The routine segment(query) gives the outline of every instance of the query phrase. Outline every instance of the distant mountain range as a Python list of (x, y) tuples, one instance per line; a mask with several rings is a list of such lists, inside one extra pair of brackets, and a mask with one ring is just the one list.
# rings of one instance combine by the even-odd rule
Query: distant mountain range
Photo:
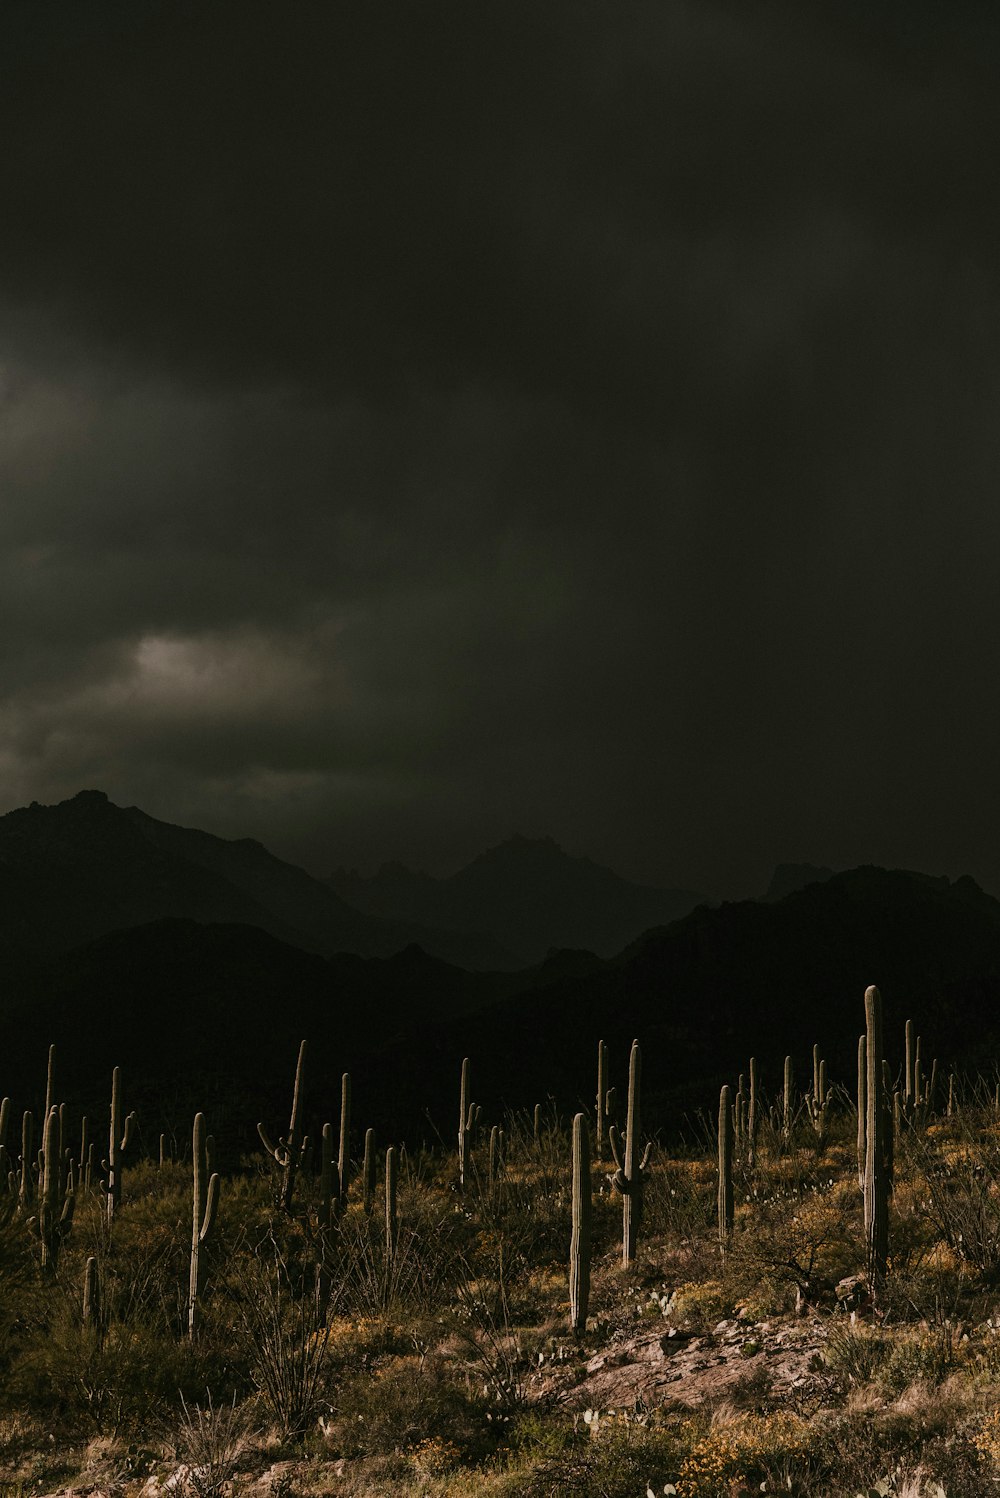
[(384, 864), (372, 878), (362, 878), (356, 871), (339, 869), (328, 879), (329, 887), (349, 905), (372, 916), (463, 932), (490, 931), (504, 947), (517, 954), (525, 965), (542, 960), (550, 948), (585, 948), (602, 957), (612, 957), (644, 930), (678, 920), (706, 899), (691, 890), (655, 888), (632, 883), (585, 857), (571, 857), (552, 840), (516, 836), (482, 854), (450, 877), (438, 879), (396, 863)]
[(677, 919), (700, 902), (694, 892), (657, 890), (630, 883), (589, 860), (568, 856), (553, 841), (516, 838), (482, 855), (449, 879), (439, 880), (389, 864), (371, 881), (346, 873), (323, 881), (280, 859), (253, 839), (231, 840), (157, 820), (136, 807), (118, 808), (101, 791), (89, 790), (54, 806), (31, 805), (0, 817), (0, 898), (4, 939), (29, 950), (66, 950), (105, 933), (168, 917), (255, 926), (288, 943), (325, 956), (342, 951), (370, 957), (387, 956), (415, 941), (431, 954), (468, 969), (510, 971), (541, 960), (550, 948), (579, 947), (610, 957), (648, 927)]
[[(889, 1054), (898, 1058), (904, 1020), (912, 1015), (925, 1039), (925, 1057), (991, 1068), (1000, 1050), (1000, 904), (968, 878), (948, 879), (868, 867), (836, 873), (809, 865), (779, 867), (764, 898), (669, 914), (607, 956), (551, 942), (586, 935), (565, 890), (606, 890), (610, 906), (632, 885), (549, 844), (515, 839), (477, 860), (398, 922), (352, 907), (332, 888), (250, 842), (229, 842), (114, 806), (99, 792), (86, 792), (56, 807), (28, 807), (0, 819), (0, 1094), (37, 1107), (48, 1043), (59, 1046), (60, 1093), (74, 1109), (104, 1108), (110, 1068), (120, 1063), (147, 1131), (188, 1128), (193, 1108), (204, 1106), (227, 1149), (252, 1149), (257, 1116), (281, 1125), (298, 1040), (309, 1037), (312, 1126), (334, 1114), (341, 1070), (353, 1071), (358, 1120), (411, 1138), (434, 1124), (450, 1138), (462, 1055), (473, 1057), (474, 1093), (492, 1115), (554, 1096), (564, 1109), (589, 1101), (596, 1041), (607, 1040), (620, 1084), (632, 1036), (643, 1041), (645, 1105), (649, 1121), (676, 1122), (685, 1108), (707, 1102), (756, 1055), (765, 1088), (776, 1090), (786, 1052), (806, 1079), (813, 1042), (827, 1055), (833, 1079), (853, 1088), (856, 1039), (863, 1026), (863, 989), (874, 980), (884, 990)], [(547, 953), (530, 967), (481, 969), (447, 954), (470, 946), (477, 954), (524, 942)], [(506, 910), (493, 935), (423, 926), (416, 918), (462, 907), (453, 890), (464, 890), (466, 920)], [(598, 925), (597, 897), (575, 908), (591, 914), (590, 945), (617, 942), (611, 915)]]
[(165, 918), (188, 918), (204, 923), (238, 923), (259, 928), (285, 942), (326, 956), (342, 950), (366, 956), (387, 956), (415, 940), (449, 961), (472, 968), (515, 968), (519, 961), (487, 933), (430, 931), (418, 923), (386, 920), (350, 907), (328, 885), (275, 856), (253, 839), (232, 841), (154, 819), (135, 807), (119, 808), (101, 791), (88, 790), (52, 807), (35, 803), (0, 817), (0, 928), (7, 943), (33, 951), (63, 951), (110, 932)]

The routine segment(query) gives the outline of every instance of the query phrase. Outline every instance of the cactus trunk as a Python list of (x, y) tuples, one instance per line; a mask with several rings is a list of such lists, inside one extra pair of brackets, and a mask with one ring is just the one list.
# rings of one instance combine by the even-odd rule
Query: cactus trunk
[(572, 1142), (572, 1228), (569, 1275), (571, 1329), (578, 1334), (585, 1332), (589, 1300), (591, 1252), (591, 1205), (592, 1199), (589, 1140), (585, 1115), (581, 1112), (574, 1116)]

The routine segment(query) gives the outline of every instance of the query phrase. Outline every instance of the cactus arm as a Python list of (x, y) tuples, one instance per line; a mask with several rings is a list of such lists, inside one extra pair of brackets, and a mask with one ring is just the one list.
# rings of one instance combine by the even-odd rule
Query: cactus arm
[(287, 1150), (282, 1142), (277, 1146), (272, 1143), (263, 1123), (258, 1122), (257, 1127), (258, 1134), (266, 1151), (281, 1167), (287, 1163)]

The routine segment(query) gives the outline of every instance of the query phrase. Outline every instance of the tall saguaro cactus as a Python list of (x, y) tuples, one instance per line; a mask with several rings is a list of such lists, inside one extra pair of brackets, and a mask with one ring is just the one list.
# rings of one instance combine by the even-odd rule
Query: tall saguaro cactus
[(591, 1216), (592, 1196), (589, 1139), (585, 1114), (579, 1112), (574, 1116), (572, 1140), (572, 1228), (569, 1271), (570, 1305), (570, 1326), (574, 1333), (585, 1332), (589, 1301), (591, 1254)]
[(858, 1042), (857, 1075), (857, 1163), (859, 1188), (863, 1195), (865, 1188), (867, 1137), (867, 1036), (860, 1036)]
[(83, 1285), (82, 1306), (82, 1322), (85, 1329), (99, 1334), (101, 1317), (100, 1310), (100, 1293), (98, 1269), (98, 1261), (96, 1256), (89, 1256), (86, 1262)]
[(782, 1101), (782, 1144), (787, 1149), (791, 1141), (794, 1119), (794, 1076), (792, 1056), (785, 1056), (784, 1065), (783, 1094)]
[(59, 1154), (59, 1121), (58, 1108), (52, 1106), (46, 1119), (43, 1137), (43, 1169), (41, 1195), (37, 1220), (37, 1231), (41, 1246), (41, 1263), (43, 1271), (54, 1271), (62, 1241), (68, 1235), (72, 1223), (75, 1200), (74, 1191), (65, 1191), (62, 1164)]
[(8, 1178), (12, 1170), (12, 1165), (7, 1145), (7, 1136), (10, 1108), (10, 1100), (7, 1096), (0, 1100), (0, 1193), (11, 1189)]
[(188, 1334), (191, 1339), (195, 1337), (201, 1281), (201, 1247), (207, 1243), (213, 1232), (216, 1220), (220, 1186), (220, 1175), (214, 1171), (209, 1178), (207, 1145), (204, 1116), (200, 1111), (194, 1118), (192, 1142), (193, 1162), (192, 1226), (188, 1309)]
[(374, 1128), (370, 1127), (366, 1129), (365, 1138), (362, 1176), (363, 1180), (363, 1208), (365, 1215), (370, 1217), (373, 1210), (376, 1180), (375, 1133)]
[(385, 1168), (385, 1230), (387, 1259), (393, 1260), (397, 1252), (399, 1232), (398, 1191), (398, 1154), (395, 1146), (389, 1146), (386, 1153)]
[(258, 1133), (265, 1148), (282, 1170), (279, 1204), (283, 1212), (290, 1213), (294, 1191), (295, 1176), (298, 1166), (302, 1143), (302, 1115), (304, 1106), (305, 1072), (307, 1041), (303, 1038), (299, 1049), (294, 1082), (292, 1108), (287, 1139), (279, 1138), (277, 1145), (272, 1144), (262, 1122), (258, 1124)]
[(609, 1139), (616, 1167), (611, 1186), (623, 1196), (623, 1237), (622, 1260), (624, 1267), (628, 1267), (634, 1259), (636, 1242), (641, 1224), (643, 1176), (648, 1164), (652, 1148), (651, 1142), (639, 1158), (641, 1059), (641, 1052), (638, 1041), (634, 1041), (630, 1053), (626, 1134), (623, 1142), (617, 1127), (613, 1124), (609, 1131)]
[(464, 1190), (467, 1175), (471, 1162), (471, 1151), (482, 1110), (480, 1106), (471, 1102), (469, 1092), (470, 1070), (470, 1062), (467, 1056), (462, 1060), (460, 1091), (460, 1111), (458, 1135), (459, 1186)]
[(123, 1128), (121, 1094), (120, 1067), (113, 1068), (109, 1137), (109, 1151), (106, 1163), (106, 1213), (109, 1226), (120, 1203), (121, 1195), (124, 1157), (129, 1145), (135, 1120), (134, 1112), (126, 1116)]
[(30, 1110), (25, 1110), (22, 1116), (22, 1130), (19, 1181), (19, 1212), (23, 1215), (34, 1198), (34, 1178), (32, 1174), (33, 1139), (33, 1116)]
[(601, 1160), (605, 1158), (606, 1127), (608, 1102), (607, 1057), (607, 1046), (603, 1039), (598, 1044), (597, 1085), (595, 1115), (595, 1152), (597, 1159)]
[(731, 1088), (728, 1084), (721, 1087), (718, 1122), (718, 1228), (720, 1243), (724, 1253), (728, 1245), (732, 1234), (734, 1214), (733, 1167), (733, 1129)]
[(345, 1071), (341, 1080), (341, 1104), (338, 1161), (338, 1210), (342, 1211), (347, 1205), (350, 1171), (350, 1130), (351, 1108), (351, 1075)]
[(886, 1131), (888, 1120), (884, 1097), (882, 1003), (879, 989), (872, 984), (865, 992), (866, 1028), (866, 1147), (864, 1204), (869, 1288), (873, 1299), (877, 1299), (885, 1277), (888, 1253), (888, 1203), (889, 1191), (887, 1165)]
[(759, 1121), (758, 1069), (756, 1058), (750, 1057), (750, 1088), (746, 1130), (748, 1164), (753, 1167), (756, 1162), (756, 1150)]

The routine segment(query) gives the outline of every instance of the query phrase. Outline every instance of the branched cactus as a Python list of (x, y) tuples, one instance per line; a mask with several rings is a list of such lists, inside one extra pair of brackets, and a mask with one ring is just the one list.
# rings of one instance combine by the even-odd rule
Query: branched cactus
[(296, 1172), (300, 1163), (302, 1144), (302, 1114), (304, 1106), (305, 1070), (307, 1042), (303, 1039), (300, 1045), (296, 1067), (291, 1116), (287, 1137), (279, 1138), (277, 1145), (273, 1145), (262, 1123), (257, 1123), (258, 1133), (264, 1147), (281, 1169), (282, 1175), (278, 1200), (281, 1210), (287, 1213), (291, 1212)]
[(201, 1249), (211, 1238), (216, 1221), (221, 1177), (215, 1172), (209, 1173), (209, 1155), (205, 1133), (205, 1117), (200, 1111), (194, 1118), (192, 1142), (193, 1163), (192, 1230), (188, 1308), (188, 1334), (191, 1339), (195, 1338), (201, 1282)]
[(112, 1094), (110, 1114), (109, 1151), (107, 1159), (104, 1163), (106, 1199), (105, 1203), (107, 1219), (110, 1227), (121, 1199), (124, 1156), (129, 1146), (135, 1121), (135, 1114), (131, 1113), (126, 1117), (123, 1128), (120, 1077), (120, 1068), (114, 1067), (112, 1078)]
[(471, 1163), (471, 1154), (482, 1111), (481, 1106), (471, 1102), (469, 1094), (470, 1063), (468, 1058), (464, 1058), (462, 1064), (460, 1090), (460, 1111), (458, 1135), (458, 1151), (459, 1183), (460, 1189), (464, 1190), (467, 1176)]
[(607, 1071), (607, 1047), (603, 1038), (598, 1044), (597, 1083), (595, 1106), (595, 1152), (597, 1160), (604, 1160), (606, 1156), (606, 1142), (609, 1123), (608, 1112), (609, 1097)]
[(611, 1180), (612, 1187), (621, 1194), (623, 1203), (623, 1237), (622, 1258), (623, 1266), (627, 1267), (633, 1262), (636, 1244), (641, 1225), (643, 1188), (643, 1177), (648, 1165), (653, 1145), (648, 1143), (643, 1154), (639, 1157), (640, 1118), (641, 1051), (638, 1042), (634, 1040), (630, 1054), (626, 1136), (623, 1142), (616, 1125), (612, 1125), (609, 1131), (609, 1139), (616, 1168)]
[(826, 1062), (819, 1055), (819, 1045), (813, 1047), (813, 1090), (807, 1101), (808, 1112), (816, 1138), (817, 1151), (821, 1152), (826, 1148), (828, 1125), (828, 1114), (830, 1098), (830, 1090), (827, 1078)]
[(586, 1117), (581, 1111), (574, 1116), (572, 1140), (572, 1228), (569, 1271), (570, 1305), (570, 1325), (573, 1332), (579, 1334), (585, 1331), (589, 1303), (591, 1253), (591, 1214), (592, 1196), (589, 1141)]
[(76, 1198), (72, 1191), (66, 1192), (61, 1160), (59, 1156), (59, 1121), (58, 1110), (54, 1105), (50, 1110), (46, 1120), (43, 1137), (43, 1170), (38, 1215), (30, 1221), (40, 1240), (42, 1270), (50, 1273), (55, 1270), (61, 1245), (71, 1229)]
[(732, 1234), (734, 1214), (733, 1159), (734, 1149), (731, 1090), (728, 1084), (721, 1087), (718, 1121), (718, 1207), (717, 1211), (719, 1240), (724, 1253), (728, 1247)]

